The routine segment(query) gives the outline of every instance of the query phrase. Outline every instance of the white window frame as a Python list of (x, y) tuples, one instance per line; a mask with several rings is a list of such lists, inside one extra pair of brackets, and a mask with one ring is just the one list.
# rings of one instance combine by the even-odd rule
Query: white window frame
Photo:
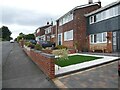
[[(64, 32), (64, 41), (68, 41), (73, 40), (73, 30), (68, 31)], [(71, 34), (71, 38), (66, 37), (69, 36), (70, 36)]]
[[(106, 37), (106, 41), (103, 41), (103, 34), (105, 33), (107, 37), (107, 33), (108, 32), (104, 32), (102, 33), (98, 33), (102, 35), (101, 39), (102, 37), (102, 42), (97, 41), (97, 37), (96, 39), (96, 42), (94, 42), (94, 35), (96, 34), (92, 34), (89, 36), (90, 40), (90, 44), (96, 44), (103, 43), (107, 43), (107, 39)], [(92, 41), (91, 43), (91, 35), (93, 35), (92, 38), (93, 43)], [(97, 34), (95, 35), (97, 36)]]
[[(91, 24), (101, 21), (111, 18), (115, 17), (119, 15), (120, 15), (119, 8), (120, 6), (118, 5), (116, 6), (115, 6), (104, 11), (98, 13), (89, 17), (89, 23)], [(94, 21), (94, 17), (96, 14), (96, 21)], [(92, 16), (92, 21), (91, 19)], [(99, 14), (99, 18), (98, 16)]]

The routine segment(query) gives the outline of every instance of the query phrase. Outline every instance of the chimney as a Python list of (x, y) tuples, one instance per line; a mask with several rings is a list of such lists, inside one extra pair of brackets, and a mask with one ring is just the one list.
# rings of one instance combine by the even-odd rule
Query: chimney
[(89, 4), (93, 3), (93, 0), (89, 0), (88, 3)]
[(47, 22), (47, 25), (49, 25), (49, 22)]
[(100, 5), (101, 8), (101, 2), (102, 1), (98, 0), (98, 4)]

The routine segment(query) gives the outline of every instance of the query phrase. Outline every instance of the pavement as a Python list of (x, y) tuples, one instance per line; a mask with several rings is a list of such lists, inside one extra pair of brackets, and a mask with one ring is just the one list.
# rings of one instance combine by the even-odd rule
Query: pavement
[[(32, 61), (23, 51), (21, 47), (16, 43), (15, 43), (11, 46), (13, 46), (7, 58), (3, 58), (3, 63), (4, 61), (2, 69), (2, 88), (57, 88), (54, 83), (50, 80), (48, 78)], [(8, 46), (8, 44), (7, 42), (5, 46)], [(4, 46), (3, 45), (3, 49), (5, 49), (6, 50)], [(11, 42), (10, 46), (12, 44)]]

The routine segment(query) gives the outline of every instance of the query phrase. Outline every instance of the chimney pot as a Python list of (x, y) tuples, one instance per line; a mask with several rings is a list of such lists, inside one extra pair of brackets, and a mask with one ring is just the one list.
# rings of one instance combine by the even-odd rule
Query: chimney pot
[(49, 22), (47, 22), (47, 25), (49, 25)]
[(93, 3), (93, 0), (89, 0), (88, 3), (89, 4)]

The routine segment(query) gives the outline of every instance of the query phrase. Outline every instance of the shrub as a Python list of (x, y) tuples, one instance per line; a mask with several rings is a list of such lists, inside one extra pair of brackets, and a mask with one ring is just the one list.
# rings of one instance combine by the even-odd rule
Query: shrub
[(35, 45), (29, 42), (25, 42), (25, 46), (30, 47), (32, 50), (35, 46)]
[(25, 46), (28, 46), (29, 42), (25, 42)]
[(42, 46), (38, 44), (36, 44), (35, 47), (36, 50), (42, 50)]
[(62, 45), (59, 45), (54, 48), (58, 49), (67, 49), (67, 47)]

